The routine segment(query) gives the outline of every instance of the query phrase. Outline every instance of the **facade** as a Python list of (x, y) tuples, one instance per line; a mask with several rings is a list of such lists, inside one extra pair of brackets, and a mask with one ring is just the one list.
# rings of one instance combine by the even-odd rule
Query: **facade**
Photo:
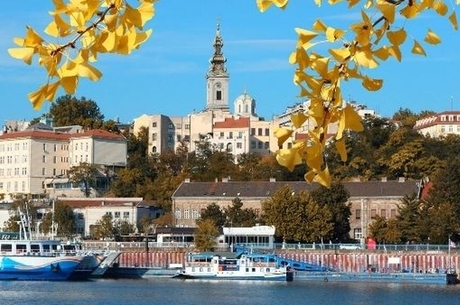
[(456, 135), (460, 135), (460, 111), (445, 111), (428, 117), (417, 120), (414, 126), (414, 130), (425, 136), (429, 136), (435, 138), (444, 137), (451, 134)]
[(55, 178), (66, 178), (67, 173), (70, 168), (84, 162), (107, 167), (126, 166), (127, 160), (127, 141), (123, 136), (114, 134), (101, 130), (82, 131), (80, 127), (71, 126), (54, 130), (51, 126), (40, 123), (23, 131), (3, 133), (0, 137), (0, 195), (11, 200), (17, 197), (25, 196), (40, 197), (45, 196), (45, 184), (63, 182)]
[[(175, 221), (175, 225), (181, 227), (195, 227), (202, 211), (212, 203), (216, 203), (221, 209), (231, 205), (234, 198), (240, 198), (244, 208), (251, 208), (255, 210), (256, 214), (261, 215), (262, 211), (262, 202), (270, 198), (278, 189), (287, 184), (295, 193), (303, 190), (310, 191), (318, 187), (318, 184), (310, 184), (305, 182), (279, 181), (272, 179), (269, 181), (231, 181), (225, 180), (221, 182), (192, 182), (186, 179), (172, 195), (172, 203)], [(398, 206), (404, 196), (414, 194), (420, 197), (424, 186), (421, 181), (407, 181), (403, 179), (396, 181), (383, 181), (347, 182), (343, 183), (350, 195), (349, 202), (352, 214), (350, 218), (350, 237), (360, 240), (368, 236), (368, 226), (377, 215), (389, 218), (396, 217)]]
[(158, 218), (161, 214), (162, 210), (154, 206), (148, 205), (140, 197), (126, 198), (71, 198), (64, 197), (60, 198), (57, 198), (57, 200), (71, 207), (76, 215), (76, 227), (77, 233), (84, 237), (88, 237), (91, 235), (91, 231), (98, 221), (100, 221), (104, 215), (111, 215), (114, 223), (125, 221), (136, 228), (141, 224), (141, 220), (145, 217), (152, 219)]

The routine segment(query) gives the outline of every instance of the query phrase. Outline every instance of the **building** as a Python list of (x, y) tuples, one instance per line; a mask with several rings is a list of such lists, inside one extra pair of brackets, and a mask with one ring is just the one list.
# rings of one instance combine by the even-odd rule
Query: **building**
[[(290, 181), (253, 181), (230, 181), (226, 180), (219, 182), (192, 182), (186, 179), (172, 195), (172, 203), (175, 221), (175, 225), (181, 227), (196, 227), (196, 220), (200, 218), (201, 213), (210, 203), (215, 203), (222, 208), (230, 206), (235, 198), (240, 198), (244, 208), (253, 208), (258, 215), (262, 214), (262, 202), (272, 196), (278, 189), (287, 184), (295, 193), (303, 190), (310, 191), (318, 187), (318, 184), (310, 184), (303, 181), (298, 182)], [(397, 181), (387, 181), (383, 179), (379, 181), (351, 182), (343, 182), (344, 187), (348, 190), (350, 197), (348, 202), (351, 206), (350, 227), (351, 225), (350, 237), (359, 240), (368, 237), (368, 226), (377, 215), (388, 218), (396, 217), (399, 205), (403, 196), (414, 194), (420, 197), (424, 186), (422, 182), (401, 179)]]
[(73, 198), (61, 197), (56, 200), (71, 207), (76, 217), (76, 233), (81, 235), (83, 237), (90, 237), (96, 223), (101, 220), (104, 215), (111, 215), (114, 223), (125, 221), (133, 226), (136, 231), (141, 224), (141, 220), (146, 217), (152, 219), (158, 218), (161, 214), (162, 210), (152, 205), (148, 205), (141, 197), (124, 198)]
[(22, 131), (5, 133), (0, 136), (0, 193), (3, 197), (12, 199), (27, 196), (36, 197), (49, 197), (50, 193), (46, 194), (46, 189), (56, 189), (61, 187), (57, 183), (65, 184), (69, 183), (67, 175), (68, 171), (72, 166), (76, 166), (83, 162), (93, 164), (103, 168), (125, 167), (127, 162), (127, 140), (121, 135), (115, 134), (102, 130), (83, 131), (81, 126), (60, 127), (55, 129), (50, 125), (39, 123)]
[(418, 131), (420, 134), (434, 138), (444, 137), (448, 135), (460, 135), (460, 111), (446, 111), (434, 115), (417, 120), (414, 126), (414, 130)]

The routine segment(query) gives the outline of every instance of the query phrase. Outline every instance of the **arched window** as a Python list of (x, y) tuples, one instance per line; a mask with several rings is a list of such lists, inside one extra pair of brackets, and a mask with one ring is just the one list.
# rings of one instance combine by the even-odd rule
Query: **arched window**
[(157, 151), (157, 150), (156, 146), (153, 146), (152, 149), (152, 153), (156, 153)]

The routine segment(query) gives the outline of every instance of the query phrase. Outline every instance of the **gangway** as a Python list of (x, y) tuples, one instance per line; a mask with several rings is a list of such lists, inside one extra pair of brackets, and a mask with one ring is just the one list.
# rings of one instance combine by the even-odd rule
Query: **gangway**
[(327, 268), (326, 267), (310, 263), (298, 261), (291, 259), (284, 258), (277, 256), (276, 255), (277, 263), (283, 266), (289, 266), (295, 270), (298, 271), (323, 272), (326, 271), (332, 271)]
[(93, 271), (92, 276), (95, 277), (100, 277), (104, 275), (105, 273), (113, 264), (119, 257), (122, 253), (119, 251), (112, 251), (114, 252), (110, 252), (107, 256), (95, 270)]

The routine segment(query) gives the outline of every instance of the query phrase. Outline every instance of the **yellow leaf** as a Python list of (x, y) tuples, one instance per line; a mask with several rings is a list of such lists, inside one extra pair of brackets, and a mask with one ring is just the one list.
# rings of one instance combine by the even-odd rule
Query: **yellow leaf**
[(299, 35), (298, 41), (297, 45), (300, 46), (305, 44), (306, 43), (307, 43), (319, 35), (315, 32), (307, 30), (300, 28), (295, 28), (296, 33)]
[(409, 2), (399, 13), (408, 19), (410, 19), (415, 18), (419, 13), (421, 9), (420, 5), (414, 2), (412, 2), (412, 5), (409, 5)]
[(89, 78), (90, 80), (95, 81), (99, 80), (102, 75), (102, 73), (97, 69), (85, 62), (82, 63), (81, 63), (77, 66), (77, 70), (78, 76), (83, 77)]
[(313, 182), (313, 180), (316, 175), (317, 174), (313, 171), (311, 170), (307, 172), (304, 176), (305, 181), (309, 182), (309, 183)]
[(348, 105), (342, 110), (342, 114), (339, 121), (338, 128), (336, 136), (336, 140), (340, 140), (343, 136), (343, 132), (348, 129), (355, 131), (361, 131), (363, 130), (363, 126), (361, 122), (361, 118), (356, 112), (352, 106)]
[(329, 57), (321, 57), (323, 58), (318, 58), (313, 61), (311, 65), (311, 68), (315, 70), (320, 76), (324, 78), (327, 74), (328, 70)]
[(345, 31), (339, 29), (331, 28), (333, 27), (328, 27), (326, 30), (326, 39), (330, 42), (334, 42), (339, 39), (343, 37), (345, 33)]
[(387, 60), (387, 59), (389, 56), (390, 55), (388, 50), (386, 46), (384, 46), (373, 52), (371, 53), (374, 55), (378, 58), (382, 60)]
[(324, 32), (326, 31), (327, 27), (322, 21), (323, 20), (317, 19), (314, 23), (312, 27), (313, 29), (314, 30)]
[(63, 87), (67, 94), (71, 94), (71, 95), (75, 94), (76, 89), (78, 82), (78, 77), (76, 76), (69, 76), (67, 77), (61, 77), (60, 82), (61, 86)]
[[(455, 30), (458, 30), (458, 25), (456, 16), (456, 12), (454, 10), (451, 15), (448, 17), (450, 18), (448, 18), (452, 25)], [(460, 0), (457, 0), (457, 4), (460, 4)]]
[(391, 31), (387, 32), (387, 36), (389, 40), (393, 45), (398, 46), (402, 44), (405, 40), (407, 36), (407, 34), (405, 30), (403, 29), (402, 29), (395, 31)]
[(391, 3), (384, 1), (379, 1), (377, 4), (377, 9), (381, 11), (384, 17), (391, 23), (393, 23), (395, 19), (395, 8), (396, 6), (392, 3)]
[(49, 84), (47, 85), (47, 89), (46, 93), (45, 100), (47, 100), (51, 102), (53, 101), (56, 94), (57, 90), (58, 89), (60, 85), (59, 81), (54, 82), (56, 83)]
[(441, 43), (441, 40), (437, 34), (435, 33), (430, 29), (429, 28), (426, 36), (424, 40), (426, 42), (430, 44), (436, 45), (437, 44)]
[(293, 124), (295, 128), (300, 128), (303, 124), (308, 118), (303, 112), (300, 111), (292, 114), (291, 115), (291, 121)]
[(383, 84), (383, 80), (381, 79), (372, 79), (368, 77), (364, 77), (362, 83), (363, 87), (370, 91), (376, 91), (380, 90)]
[(261, 12), (265, 12), (270, 6), (274, 4), (278, 7), (282, 9), (284, 9), (286, 6), (289, 0), (257, 0), (257, 5), (259, 9)]
[(361, 1), (359, 0), (348, 0), (348, 8), (352, 8), (354, 6)]
[(277, 139), (278, 137), (278, 146), (281, 147), (282, 147), (283, 143), (292, 135), (293, 131), (293, 130), (288, 129), (284, 128), (279, 128), (274, 131), (274, 134)]
[(45, 100), (46, 89), (45, 86), (41, 86), (37, 91), (32, 92), (28, 94), (28, 98), (31, 103), (32, 104), (34, 109), (37, 110), (41, 109), (42, 105)]
[(433, 3), (433, 8), (438, 14), (442, 16), (446, 15), (448, 11), (448, 7), (447, 6), (443, 1), (439, 0)]
[(69, 24), (65, 21), (64, 21), (60, 15), (57, 14), (54, 16), (55, 20), (50, 23), (44, 31), (47, 34), (53, 37), (64, 37), (70, 34), (71, 32), (71, 28)]
[(347, 161), (347, 154), (345, 142), (344, 138), (342, 137), (341, 139), (336, 141), (335, 144), (337, 150), (341, 158), (342, 163)]
[(107, 51), (105, 52), (114, 52), (116, 49), (118, 41), (118, 37), (116, 33), (114, 32), (110, 32), (105, 35), (101, 35), (102, 43), (98, 43)]
[(371, 69), (375, 68), (378, 66), (378, 62), (373, 58), (372, 53), (370, 49), (370, 45), (366, 46), (366, 47), (356, 51), (354, 56), (353, 58), (356, 63), (361, 66)]
[(41, 44), (44, 40), (30, 27), (27, 27), (27, 31), (26, 36), (24, 39), (23, 46), (28, 47), (34, 47)]
[(322, 171), (321, 171), (315, 176), (314, 181), (319, 183), (327, 188), (330, 188), (331, 183), (331, 179), (328, 167), (327, 167)]
[(302, 160), (298, 153), (299, 152), (295, 149), (281, 149), (277, 151), (276, 159), (280, 165), (284, 166), (291, 171), (293, 171), (296, 165), (301, 164), (302, 164)]
[(414, 40), (414, 42), (411, 52), (414, 54), (422, 55), (426, 56), (426, 53), (422, 46), (416, 41), (418, 40)]
[(395, 58), (399, 61), (401, 61), (402, 55), (399, 47), (397, 46), (392, 46), (388, 48), (388, 50), (389, 54)]
[(339, 49), (329, 49), (329, 53), (334, 57), (336, 61), (341, 62), (342, 62), (349, 58), (350, 56), (350, 52), (349, 48), (341, 48)]
[(299, 67), (299, 69), (303, 70), (307, 67), (309, 66), (310, 62), (309, 56), (308, 55), (304, 48), (300, 47), (298, 47), (295, 52), (291, 53), (291, 55), (289, 58), (289, 62), (290, 64), (294, 64), (297, 63)]
[(31, 64), (34, 53), (35, 53), (34, 48), (30, 47), (24, 47), (22, 48), (9, 48), (8, 51), (11, 57), (22, 60), (29, 65)]

